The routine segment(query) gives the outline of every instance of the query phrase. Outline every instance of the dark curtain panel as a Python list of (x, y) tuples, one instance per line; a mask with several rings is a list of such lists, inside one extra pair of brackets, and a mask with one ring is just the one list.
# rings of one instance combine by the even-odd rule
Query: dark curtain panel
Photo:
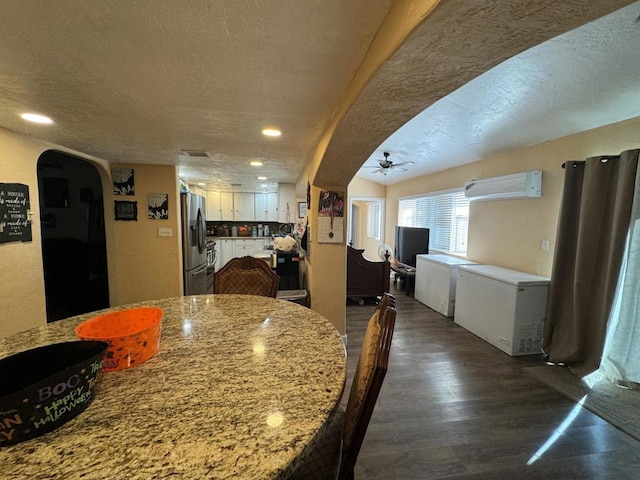
[(557, 241), (547, 305), (543, 347), (551, 362), (568, 364), (579, 376), (584, 376), (599, 368), (606, 334), (606, 327), (616, 288), (630, 220), (639, 150), (623, 152), (620, 156), (590, 158), (583, 162), (566, 162), (564, 190), (558, 225)]

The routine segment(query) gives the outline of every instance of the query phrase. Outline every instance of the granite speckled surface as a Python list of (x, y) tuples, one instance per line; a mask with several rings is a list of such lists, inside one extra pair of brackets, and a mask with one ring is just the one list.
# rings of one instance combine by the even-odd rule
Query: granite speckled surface
[[(346, 376), (345, 350), (339, 334), (325, 318), (311, 310), (293, 303), (264, 297), (233, 295), (202, 295), (139, 303), (100, 312), (146, 305), (160, 306), (164, 311), (160, 350), (156, 356), (136, 367), (116, 372), (105, 372), (93, 403), (77, 417), (48, 434), (19, 444), (0, 449), (0, 471), (4, 479), (149, 479), (154, 478), (205, 479), (267, 479), (284, 477), (304, 447), (323, 426), (339, 402)], [(0, 358), (37, 346), (75, 339), (74, 327), (95, 313), (67, 319), (0, 340)]]

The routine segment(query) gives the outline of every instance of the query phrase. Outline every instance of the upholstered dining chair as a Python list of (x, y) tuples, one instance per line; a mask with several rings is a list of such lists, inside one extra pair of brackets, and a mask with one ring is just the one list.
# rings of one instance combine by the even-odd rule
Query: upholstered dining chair
[(324, 480), (329, 479), (350, 480), (354, 479), (354, 467), (387, 370), (390, 348), (396, 319), (395, 298), (389, 294), (385, 294), (368, 323), (345, 411), (339, 409), (315, 441), (303, 453), (300, 461), (291, 477), (292, 480)]
[(266, 296), (275, 298), (277, 294), (280, 277), (262, 260), (248, 256), (244, 257), (236, 257), (227, 262), (219, 271), (214, 274), (214, 293), (225, 294), (245, 294)]

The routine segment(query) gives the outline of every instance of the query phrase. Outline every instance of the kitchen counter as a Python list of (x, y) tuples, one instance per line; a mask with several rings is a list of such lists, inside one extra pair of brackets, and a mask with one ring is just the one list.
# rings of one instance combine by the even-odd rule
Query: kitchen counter
[[(304, 448), (323, 427), (338, 404), (343, 390), (346, 373), (345, 350), (338, 332), (325, 318), (309, 309), (290, 302), (264, 297), (236, 295), (200, 295), (145, 302), (102, 311), (118, 310), (135, 306), (157, 306), (165, 310), (160, 349), (155, 357), (133, 368), (116, 372), (105, 372), (93, 403), (77, 417), (52, 432), (26, 442), (0, 449), (0, 462), (3, 479), (135, 479), (163, 478), (198, 479), (268, 479), (285, 477)], [(74, 327), (97, 312), (53, 323), (0, 340), (0, 357), (45, 344), (74, 340)]]
[(207, 240), (263, 240), (266, 242), (271, 242), (272, 238), (270, 237), (254, 237), (248, 236), (250, 237), (207, 237)]

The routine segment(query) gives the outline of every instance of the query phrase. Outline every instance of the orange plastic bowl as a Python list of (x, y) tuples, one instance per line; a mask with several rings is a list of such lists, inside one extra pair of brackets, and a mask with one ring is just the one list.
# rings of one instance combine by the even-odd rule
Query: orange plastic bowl
[(143, 363), (155, 355), (159, 349), (163, 310), (155, 307), (139, 307), (105, 314), (87, 320), (76, 327), (75, 332), (78, 337), (84, 340), (98, 340), (107, 342), (109, 346), (104, 361), (104, 371), (115, 371), (125, 369)]

